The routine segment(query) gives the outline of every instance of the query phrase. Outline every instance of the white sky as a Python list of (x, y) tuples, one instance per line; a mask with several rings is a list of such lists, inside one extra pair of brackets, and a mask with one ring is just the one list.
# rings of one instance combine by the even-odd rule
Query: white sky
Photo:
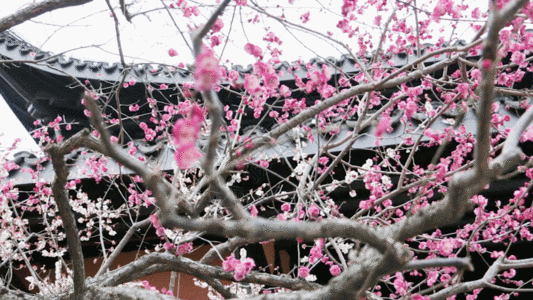
[[(70, 50), (66, 55), (82, 59), (115, 62), (119, 62), (114, 23), (104, 0), (99, 0), (82, 6), (63, 9), (46, 14), (11, 29), (18, 35), (35, 46), (55, 54)], [(229, 6), (223, 17), (225, 25), (221, 32), (227, 37), (231, 27), (227, 46), (222, 53), (223, 45), (215, 48), (223, 63), (230, 61), (244, 66), (254, 62), (254, 58), (243, 50), (245, 44), (249, 42), (259, 45), (265, 53), (267, 44), (261, 40), (266, 33), (265, 27), (274, 32), (283, 42), (283, 46), (276, 46), (283, 52), (281, 57), (282, 61), (294, 61), (300, 58), (305, 61), (318, 56), (326, 56), (340, 57), (345, 51), (311, 35), (294, 30), (288, 31), (277, 22), (260, 17), (255, 25), (245, 21), (255, 17), (257, 13), (248, 9), (242, 9)], [(121, 40), (127, 63), (162, 63), (175, 65), (181, 62), (188, 64), (192, 62), (192, 56), (182, 37), (170, 19), (166, 10), (162, 8), (161, 0), (134, 0), (135, 4), (129, 9), (131, 13), (154, 10), (152, 12), (134, 17), (133, 24), (127, 22), (118, 8), (114, 9), (120, 21)], [(334, 38), (342, 39), (357, 51), (357, 37), (349, 39), (336, 27), (340, 14), (341, 0), (312, 1), (308, 0), (296, 0), (292, 5), (286, 0), (274, 1), (257, 1), (261, 3), (267, 3), (268, 12), (278, 16), (283, 13), (291, 22), (309, 27), (323, 33), (330, 31)], [(17, 122), (1, 102), (0, 107), (0, 132), (5, 133), (0, 138), (0, 147), (8, 147), (15, 138), (24, 136), (24, 132), (14, 126)], [(370, 10), (367, 20), (359, 19), (351, 25), (359, 27), (359, 33), (370, 32), (373, 39), (378, 39), (380, 30), (373, 25), (374, 16)], [(3, 1), (0, 17), (8, 15), (36, 0), (20, 0), (18, 1)], [(179, 27), (188, 38), (187, 25), (180, 10), (174, 10), (173, 15)], [(204, 15), (192, 18), (192, 22), (197, 25), (203, 23), (215, 6), (199, 9)], [(468, 29), (470, 24), (464, 24), (462, 31), (456, 30), (455, 35), (466, 39), (474, 32)], [(450, 37), (450, 27), (445, 21), (435, 27), (435, 33), (442, 32)], [(27, 148), (36, 147), (31, 138), (26, 137), (21, 147)], [(310, 14), (310, 21), (303, 25), (299, 17), (308, 10)], [(187, 5), (192, 6), (199, 2), (215, 5), (215, 0), (194, 1), (189, 0)], [(169, 48), (175, 48), (180, 55), (170, 58), (167, 53)], [(434, 4), (428, 0), (423, 2), (426, 10), (432, 11)], [(408, 23), (414, 23), (414, 17), (404, 15)], [(382, 18), (384, 23), (390, 12), (384, 12)], [(112, 4), (117, 5), (118, 1), (111, 0)], [(165, 0), (165, 3), (177, 2)], [(232, 17), (236, 21), (231, 25)], [(265, 54), (265, 60), (271, 57)]]

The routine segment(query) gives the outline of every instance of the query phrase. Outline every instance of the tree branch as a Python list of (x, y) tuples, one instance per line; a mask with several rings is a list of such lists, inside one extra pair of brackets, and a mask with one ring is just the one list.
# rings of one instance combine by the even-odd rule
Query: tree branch
[(69, 252), (71, 257), (73, 268), (74, 298), (79, 299), (85, 288), (85, 272), (83, 255), (80, 238), (72, 210), (65, 190), (65, 186), (67, 182), (68, 172), (64, 159), (64, 151), (72, 147), (80, 142), (79, 135), (74, 139), (68, 139), (67, 141), (57, 144), (50, 144), (43, 150), (48, 153), (51, 158), (55, 174), (55, 178), (52, 187), (53, 194), (62, 220), (67, 240)]
[(0, 32), (2, 32), (36, 17), (41, 15), (58, 9), (75, 6), (83, 5), (93, 1), (91, 0), (50, 0), (32, 4), (31, 4), (24, 8), (9, 16), (0, 19)]
[(113, 262), (118, 256), (129, 241), (135, 232), (139, 229), (150, 224), (150, 219), (146, 219), (139, 222), (134, 223), (128, 230), (124, 236), (116, 247), (111, 255), (104, 261), (99, 270), (95, 276), (96, 277), (100, 276), (100, 275), (108, 270), (110, 266)]
[[(150, 253), (127, 265), (107, 273), (100, 278), (93, 279), (91, 282), (95, 284), (100, 284), (104, 286), (116, 286), (142, 277), (157, 272), (161, 272), (174, 271), (192, 275), (201, 278), (213, 278), (232, 281), (235, 281), (231, 272), (226, 272), (220, 267), (209, 266), (197, 262), (190, 259), (166, 253)], [(284, 287), (295, 290), (313, 290), (322, 287), (317, 284), (297, 279), (288, 278), (284, 276), (279, 276), (251, 271), (241, 282), (246, 282)]]

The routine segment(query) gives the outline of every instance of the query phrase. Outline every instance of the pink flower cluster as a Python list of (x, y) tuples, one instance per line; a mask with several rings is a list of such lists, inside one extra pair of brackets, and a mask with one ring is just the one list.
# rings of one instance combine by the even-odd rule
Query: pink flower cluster
[(254, 259), (247, 257), (240, 260), (235, 258), (234, 253), (226, 258), (226, 260), (222, 263), (224, 271), (229, 272), (234, 270), (234, 278), (236, 281), (240, 281), (244, 279), (247, 274), (249, 274), (255, 265)]
[(323, 98), (328, 98), (334, 92), (334, 88), (327, 84), (330, 79), (332, 75), (332, 71), (330, 67), (325, 64), (322, 66), (322, 70), (316, 68), (312, 70), (307, 72), (307, 76), (310, 80), (306, 82), (305, 89), (306, 93), (310, 93), (316, 88)]
[(307, 277), (310, 275), (310, 271), (308, 267), (306, 266), (301, 266), (298, 270), (298, 276), (305, 279)]
[[(148, 290), (157, 291), (157, 287), (151, 285), (148, 281), (144, 280), (143, 282), (142, 280), (143, 287)], [(167, 288), (162, 288), (160, 292), (161, 293), (163, 294), (172, 296), (173, 294), (173, 292), (169, 290), (165, 289)]]
[(222, 71), (219, 65), (219, 59), (215, 57), (214, 51), (210, 48), (204, 45), (202, 50), (200, 54), (196, 57), (196, 69), (194, 73), (195, 84), (195, 88), (202, 92), (205, 92), (213, 90), (216, 87), (219, 80), (222, 76)]
[(192, 242), (187, 242), (189, 243), (184, 243), (178, 246), (177, 250), (176, 251), (176, 255), (182, 255), (188, 253), (193, 250)]
[(384, 116), (386, 117), (382, 117), (377, 126), (376, 125), (375, 136), (378, 137), (378, 138), (383, 136), (383, 135), (388, 129), (391, 126), (392, 122), (389, 116)]
[(189, 168), (192, 163), (202, 156), (195, 144), (201, 128), (201, 125), (204, 120), (204, 112), (198, 105), (194, 105), (188, 118), (179, 119), (174, 125), (172, 133), (173, 133), (174, 141), (176, 145), (175, 158), (177, 164), (180, 169), (184, 169)]
[(303, 24), (304, 22), (304, 24), (307, 23), (309, 21), (310, 13), (309, 11), (305, 13), (300, 16), (300, 18)]
[(212, 29), (212, 33), (216, 33), (220, 31), (223, 28), (224, 24), (223, 20), (219, 18), (217, 18), (217, 19), (213, 25)]
[(454, 1), (450, 0), (439, 0), (436, 5), (433, 11), (432, 18), (433, 20), (437, 21), (437, 24), (439, 22), (441, 17), (446, 15), (450, 15), (454, 18), (460, 18), (461, 16), (461, 10), (462, 6), (454, 5)]
[(164, 227), (163, 227), (155, 214), (151, 214), (149, 218), (152, 224), (156, 230), (156, 234), (162, 239), (164, 239), (164, 235), (165, 235), (164, 231)]
[(171, 57), (177, 56), (178, 54), (176, 50), (172, 48), (171, 47), (168, 51), (168, 55)]
[(314, 219), (315, 218), (319, 216), (320, 212), (320, 211), (319, 207), (315, 204), (311, 204), (308, 209), (308, 213), (310, 217)]
[(250, 43), (247, 43), (244, 48), (244, 49), (248, 54), (252, 55), (257, 58), (262, 58), (263, 53), (262, 49), (258, 46), (254, 45)]

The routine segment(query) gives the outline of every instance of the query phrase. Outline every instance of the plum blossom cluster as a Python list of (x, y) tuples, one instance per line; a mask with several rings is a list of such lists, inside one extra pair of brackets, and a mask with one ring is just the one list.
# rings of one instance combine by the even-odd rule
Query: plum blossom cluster
[(196, 141), (198, 138), (204, 118), (204, 112), (200, 106), (194, 104), (188, 117), (179, 119), (174, 125), (172, 131), (176, 148), (174, 157), (177, 164), (180, 169), (185, 169), (190, 167), (193, 163), (199, 159), (202, 155), (196, 146)]
[(185, 18), (190, 18), (193, 16), (199, 16), (200, 14), (200, 9), (196, 6), (189, 6), (187, 0), (179, 0), (175, 3), (172, 3), (169, 5), (171, 9), (172, 8), (181, 9)]
[(194, 81), (195, 88), (202, 92), (207, 92), (213, 90), (217, 85), (223, 73), (223, 69), (219, 65), (219, 59), (215, 55), (214, 51), (210, 48), (204, 45), (201, 52), (197, 55), (196, 60), (194, 75), (195, 83)]
[[(309, 252), (309, 256), (303, 257), (301, 261), (308, 264), (299, 267), (297, 273), (298, 277), (305, 279), (308, 281), (312, 281), (316, 280), (316, 276), (314, 276), (311, 272), (312, 267), (319, 263), (324, 264), (329, 267), (329, 272), (331, 276), (339, 276), (342, 272), (342, 268), (337, 264), (331, 260), (329, 255), (323, 252), (323, 248), (326, 246), (323, 239), (319, 239), (315, 241), (315, 245), (311, 248)], [(347, 253), (347, 252), (351, 247), (343, 243), (338, 244), (342, 245), (343, 253)], [(302, 244), (303, 249), (305, 249), (305, 244)]]
[(141, 283), (144, 288), (148, 290), (156, 291), (162, 293), (160, 294), (171, 295), (171, 296), (173, 295), (173, 291), (168, 290), (165, 288), (163, 288), (159, 291), (156, 286), (152, 286), (149, 281), (145, 280), (144, 279)]
[(255, 263), (253, 259), (249, 257), (246, 257), (246, 251), (242, 248), (240, 252), (241, 256), (241, 259), (237, 259), (233, 253), (225, 259), (222, 264), (224, 271), (229, 272), (234, 271), (234, 279), (237, 281), (242, 281), (246, 275), (250, 273), (253, 268), (255, 267)]
[(254, 45), (250, 43), (248, 43), (244, 46), (244, 50), (249, 54), (252, 55), (257, 58), (262, 58), (263, 53), (262, 49), (258, 46)]

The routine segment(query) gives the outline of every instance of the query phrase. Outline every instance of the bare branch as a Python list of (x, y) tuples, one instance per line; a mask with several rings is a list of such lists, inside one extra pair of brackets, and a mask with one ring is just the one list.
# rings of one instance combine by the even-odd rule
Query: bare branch
[(451, 266), (456, 267), (460, 269), (466, 269), (470, 271), (474, 271), (474, 267), (471, 262), (470, 258), (433, 258), (435, 259), (423, 260), (413, 260), (406, 264), (404, 267), (405, 270), (412, 270), (428, 268), (445, 267)]
[(313, 240), (318, 238), (335, 237), (344, 237), (356, 239), (364, 243), (368, 244), (383, 252), (392, 247), (395, 259), (404, 263), (410, 259), (410, 256), (401, 243), (392, 243), (389, 238), (376, 233), (376, 229), (371, 226), (353, 221), (340, 219), (338, 220), (330, 219), (315, 223), (308, 222), (298, 223), (287, 221), (267, 220), (260, 218), (253, 218), (249, 220), (231, 221), (225, 221), (217, 219), (201, 220), (196, 219), (192, 220), (183, 217), (175, 216), (169, 223), (171, 226), (192, 231), (206, 231), (221, 236), (239, 236), (245, 238), (249, 243), (269, 240), (274, 239), (278, 240), (280, 239), (287, 240), (299, 238), (306, 240)]
[(64, 159), (64, 154), (66, 150), (74, 146), (79, 140), (77, 135), (75, 139), (71, 139), (59, 144), (50, 144), (44, 150), (50, 155), (55, 173), (55, 179), (52, 185), (53, 194), (63, 223), (73, 267), (74, 297), (78, 300), (85, 289), (85, 272), (83, 255), (80, 238), (72, 210), (65, 190), (65, 186), (67, 182), (68, 172)]
[(18, 11), (14, 14), (0, 19), (0, 32), (2, 32), (27, 21), (38, 16), (58, 9), (75, 6), (83, 5), (92, 2), (92, 0), (49, 0), (40, 2), (28, 5), (28, 6)]
[(193, 33), (193, 45), (195, 56), (201, 51), (201, 41), (206, 34), (207, 34), (214, 24), (217, 18), (222, 14), (226, 7), (230, 2), (232, 0), (224, 0), (224, 2), (219, 5), (215, 12), (211, 15), (209, 19), (201, 29), (201, 30), (195, 33)]
[(137, 230), (150, 224), (150, 219), (146, 219), (139, 222), (134, 223), (128, 230), (124, 236), (116, 247), (111, 255), (104, 261), (99, 270), (95, 276), (96, 277), (100, 276), (100, 275), (108, 270), (110, 266), (122, 251), (123, 247), (128, 243), (130, 239)]
[[(140, 258), (136, 261), (120, 268), (104, 274), (101, 278), (94, 279), (90, 282), (102, 284), (104, 286), (114, 286), (137, 279), (143, 276), (148, 275), (154, 272), (160, 272), (175, 271), (193, 275), (200, 278), (214, 278), (226, 280), (235, 281), (231, 272), (225, 272), (222, 268), (204, 265), (189, 259), (167, 253), (151, 253)], [(295, 290), (311, 290), (319, 288), (320, 285), (296, 279), (256, 272), (250, 272), (242, 281), (247, 282), (279, 286)], [(155, 266), (152, 268), (148, 267)]]

